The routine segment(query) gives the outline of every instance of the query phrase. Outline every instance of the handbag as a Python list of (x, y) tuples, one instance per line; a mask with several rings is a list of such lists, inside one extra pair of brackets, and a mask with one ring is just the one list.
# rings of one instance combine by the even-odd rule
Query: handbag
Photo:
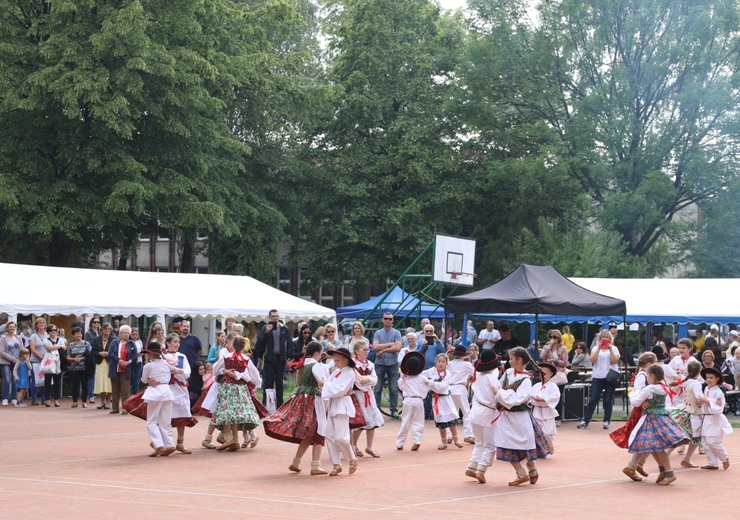
[(616, 370), (610, 369), (607, 374), (605, 379), (609, 383), (614, 386), (618, 386), (622, 379), (622, 374)]
[(551, 380), (555, 385), (560, 386), (565, 385), (568, 383), (568, 379), (566, 374), (565, 371), (557, 371), (555, 375), (556, 376), (553, 376)]
[(44, 374), (49, 374), (54, 375), (60, 373), (59, 360), (59, 354), (55, 352), (47, 352), (42, 359), (40, 363), (39, 371)]

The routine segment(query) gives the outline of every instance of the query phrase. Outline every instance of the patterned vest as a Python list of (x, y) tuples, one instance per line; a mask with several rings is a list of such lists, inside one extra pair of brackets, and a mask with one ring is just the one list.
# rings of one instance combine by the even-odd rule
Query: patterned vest
[[(517, 391), (519, 387), (523, 382), (525, 378), (520, 379), (514, 382), (515, 383), (510, 383), (508, 379), (508, 372), (505, 376), (504, 382), (501, 388), (505, 390), (512, 390)], [(513, 412), (527, 411), (531, 411), (532, 407), (528, 403), (523, 403), (508, 409), (499, 404), (501, 410), (507, 410)]]
[(303, 365), (298, 372), (297, 385), (294, 391), (294, 394), (307, 393), (315, 395), (322, 395), (318, 387), (318, 383), (313, 373), (312, 369), (313, 363), (308, 365)]

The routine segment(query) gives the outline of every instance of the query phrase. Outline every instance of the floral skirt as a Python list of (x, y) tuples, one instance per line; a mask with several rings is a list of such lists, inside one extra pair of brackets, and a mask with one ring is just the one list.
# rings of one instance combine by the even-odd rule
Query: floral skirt
[(631, 453), (650, 453), (689, 443), (689, 440), (683, 431), (669, 415), (645, 414), (645, 419), (628, 450)]
[(691, 422), (691, 414), (684, 410), (676, 409), (670, 409), (669, 413), (676, 423), (682, 429), (689, 440), (690, 445), (699, 446), (701, 445), (701, 437), (693, 437), (693, 430)]
[(520, 462), (526, 459), (529, 463), (541, 458), (545, 458), (553, 452), (548, 443), (541, 426), (537, 422), (530, 411), (529, 413), (533, 425), (535, 438), (535, 448), (530, 450), (499, 448), (496, 449), (496, 459), (515, 463)]
[(235, 424), (242, 430), (250, 430), (256, 427), (259, 423), (259, 418), (252, 402), (249, 390), (246, 384), (231, 383), (222, 383), (218, 391), (217, 404), (213, 412), (213, 417), (212, 421), (214, 425), (221, 426)]
[(625, 425), (610, 433), (609, 435), (613, 442), (619, 447), (624, 449), (628, 448), (629, 439), (632, 431), (642, 416), (642, 407), (633, 407), (630, 415)]
[(256, 387), (253, 382), (248, 382), (248, 387), (251, 399), (259, 418), (262, 419), (268, 416), (269, 412), (262, 402), (258, 398), (256, 394)]
[(312, 444), (324, 445), (324, 437), (318, 434), (318, 423), (315, 410), (315, 400), (318, 396), (308, 393), (302, 393), (294, 395), (277, 410), (264, 418), (263, 425), (267, 436), (283, 441), (298, 444), (305, 438), (312, 438)]

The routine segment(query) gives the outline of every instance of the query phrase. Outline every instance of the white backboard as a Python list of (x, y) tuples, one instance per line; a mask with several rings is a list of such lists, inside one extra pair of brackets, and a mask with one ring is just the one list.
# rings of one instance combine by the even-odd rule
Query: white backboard
[(433, 279), (437, 282), (467, 286), (473, 286), (475, 275), (474, 267), (476, 240), (472, 239), (438, 234), (435, 239), (435, 250), (433, 270)]

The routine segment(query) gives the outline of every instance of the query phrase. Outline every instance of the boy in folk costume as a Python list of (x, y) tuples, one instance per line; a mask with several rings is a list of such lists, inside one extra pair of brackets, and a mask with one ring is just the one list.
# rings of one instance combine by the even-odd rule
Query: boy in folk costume
[(412, 436), (412, 451), (416, 451), (420, 448), (424, 425), (424, 410), (423, 401), (429, 391), (429, 382), (428, 378), (421, 376), (426, 362), (424, 354), (417, 351), (409, 351), (401, 361), (400, 370), (403, 375), (400, 381), (399, 385), (403, 392), (403, 405), (401, 415), (401, 426), (397, 435), (396, 446), (398, 450), (402, 450), (410, 428)]
[(148, 385), (142, 396), (143, 400), (147, 402), (147, 415), (146, 419), (147, 429), (154, 452), (149, 456), (154, 457), (159, 455), (167, 456), (174, 452), (176, 448), (173, 440), (171, 418), (173, 395), (169, 385), (172, 367), (162, 358), (163, 352), (158, 342), (151, 342), (144, 350), (149, 356), (150, 362), (143, 367), (141, 381)]
[(333, 466), (330, 476), (337, 476), (342, 470), (341, 459), (342, 455), (349, 462), (349, 474), (353, 474), (357, 469), (357, 460), (350, 444), (350, 435), (349, 418), (355, 415), (356, 411), (350, 397), (355, 381), (356, 374), (354, 370), (355, 363), (348, 349), (343, 347), (331, 351), (336, 369), (325, 382), (322, 388), (321, 398), (328, 400), (327, 411), (328, 415), (326, 433), (327, 446)]
[(468, 384), (474, 376), (475, 370), (472, 365), (468, 360), (469, 354), (464, 345), (457, 345), (451, 354), (453, 357), (448, 364), (448, 371), (450, 372), (449, 383), (450, 394), (456, 408), (462, 412), (463, 420), (463, 433), (464, 441), (471, 444), (475, 444), (472, 426), (469, 417), (470, 408), (468, 400)]
[(701, 435), (701, 443), (705, 450), (707, 459), (707, 464), (700, 469), (715, 470), (719, 469), (719, 461), (726, 471), (730, 466), (729, 458), (722, 441), (722, 434), (732, 434), (732, 427), (723, 413), (725, 405), (725, 397), (718, 385), (723, 381), (722, 373), (714, 367), (709, 367), (701, 370), (701, 376), (705, 379), (707, 386), (702, 395), (696, 399), (701, 406), (704, 415), (700, 425), (694, 432), (695, 436)]
[[(687, 365), (687, 372), (682, 375), (683, 380), (679, 386), (673, 387), (675, 391), (681, 390), (681, 404), (675, 408), (669, 409), (669, 414), (682, 429), (688, 438), (690, 443), (681, 462), (681, 466), (691, 468), (698, 468), (691, 461), (692, 455), (701, 444), (701, 438), (694, 435), (694, 428), (700, 426), (703, 412), (697, 399), (702, 396), (702, 386), (698, 379), (702, 368), (700, 363), (693, 358)], [(674, 448), (666, 449), (666, 454), (670, 455)]]
[(486, 483), (485, 474), (487, 468), (491, 466), (495, 452), (493, 433), (499, 414), (497, 399), (497, 394), (500, 387), (499, 377), (502, 366), (500, 359), (493, 349), (483, 351), (475, 367), (475, 373), (471, 384), (473, 391), (473, 403), (469, 415), (475, 440), (475, 446), (464, 475), (477, 479), (481, 483)]
[(557, 373), (557, 368), (551, 363), (543, 362), (536, 365), (540, 369), (541, 377), (541, 381), (533, 385), (530, 391), (530, 402), (533, 406), (533, 417), (541, 427), (551, 450), (554, 454), (554, 445), (553, 441), (554, 437), (557, 433), (555, 419), (559, 415), (556, 409), (560, 399), (560, 390), (557, 385), (551, 382), (552, 377)]

